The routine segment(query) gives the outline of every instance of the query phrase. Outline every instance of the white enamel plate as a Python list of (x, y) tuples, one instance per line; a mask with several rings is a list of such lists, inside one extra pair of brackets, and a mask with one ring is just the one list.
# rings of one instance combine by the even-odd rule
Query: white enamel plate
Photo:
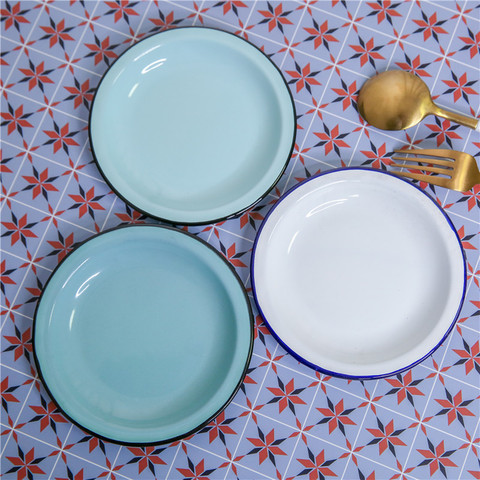
[(255, 298), (264, 319), (279, 342), (300, 361), (325, 373), (351, 378), (372, 378), (386, 376), (406, 369), (421, 361), (438, 347), (452, 328), (459, 313), (465, 293), (466, 273), (462, 246), (454, 227), (442, 209), (423, 191), (406, 181), (380, 171), (354, 168), (332, 171), (309, 180), (294, 188), (279, 201), (264, 220), (254, 246), (252, 262), (252, 280)]

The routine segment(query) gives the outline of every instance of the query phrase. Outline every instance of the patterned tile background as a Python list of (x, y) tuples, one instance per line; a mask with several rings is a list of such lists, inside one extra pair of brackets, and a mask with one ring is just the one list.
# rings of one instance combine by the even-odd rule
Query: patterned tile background
[(410, 145), (459, 149), (480, 157), (480, 134), (445, 120), (430, 118), (405, 132), (381, 132), (365, 125), (356, 111), (356, 95), (363, 82), (374, 73), (393, 67), (413, 71), (427, 82), (438, 104), (456, 111), (479, 115), (480, 63), (480, 4), (476, 1), (351, 1), (347, 0), (291, 1), (113, 1), (1, 1), (1, 273), (1, 472), (4, 479), (234, 479), (322, 479), (367, 480), (448, 478), (454, 479), (480, 478), (480, 267), (479, 262), (480, 186), (463, 194), (421, 184), (447, 210), (462, 239), (468, 262), (468, 294), (455, 330), (433, 356), (406, 373), (378, 381), (347, 381), (321, 375), (298, 363), (276, 343), (257, 315), (254, 354), (245, 382), (231, 405), (212, 423), (188, 439), (165, 447), (127, 448), (88, 436), (62, 416), (39, 382), (32, 361), (32, 316), (38, 296), (53, 268), (74, 245), (107, 228), (121, 224), (153, 221), (128, 207), (109, 190), (92, 161), (87, 138), (88, 109), (95, 89), (107, 66), (132, 43), (145, 36), (175, 26), (206, 25), (237, 33), (261, 48), (282, 70), (295, 97), (298, 119), (296, 147), (287, 170), (277, 187), (257, 206), (240, 217), (215, 225), (189, 229), (226, 255), (250, 289), (248, 269), (253, 238), (266, 212), (286, 189), (315, 173), (346, 165), (363, 165), (386, 170), (393, 149)]

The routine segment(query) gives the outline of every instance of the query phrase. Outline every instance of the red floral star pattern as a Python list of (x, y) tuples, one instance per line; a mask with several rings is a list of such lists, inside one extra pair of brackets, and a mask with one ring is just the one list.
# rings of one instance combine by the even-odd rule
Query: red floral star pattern
[(282, 3), (267, 2), (267, 10), (259, 10), (259, 13), (265, 18), (259, 22), (261, 24), (265, 23), (268, 24), (268, 29), (270, 33), (274, 28), (278, 28), (283, 34), (284, 30), (284, 25), (292, 25), (292, 22), (288, 19), (288, 15), (291, 14), (291, 11), (284, 12)]
[[(5, 0), (0, 4), (2, 88), (0, 187), (0, 282), (2, 426), (2, 478), (81, 480), (135, 478), (242, 478), (384, 480), (436, 478), (478, 478), (480, 445), (475, 415), (479, 408), (480, 350), (480, 287), (479, 238), (480, 186), (465, 192), (455, 192), (416, 181), (447, 212), (461, 240), (466, 257), (467, 293), (456, 326), (437, 352), (412, 369), (375, 381), (343, 380), (317, 372), (300, 363), (279, 345), (255, 306), (250, 271), (253, 242), (268, 211), (286, 191), (316, 174), (353, 165), (390, 171), (392, 151), (399, 148), (442, 148), (466, 151), (480, 161), (480, 143), (474, 131), (431, 115), (406, 132), (384, 132), (367, 125), (358, 112), (357, 95), (364, 82), (377, 72), (396, 67), (424, 78), (438, 105), (478, 117), (480, 39), (477, 4), (444, 0), (438, 7), (432, 1), (368, 0), (359, 3), (340, 0), (257, 1), (225, 0), (181, 2), (113, 0), (98, 3), (82, 0), (25, 2)], [(83, 241), (104, 230), (121, 225), (157, 222), (111, 193), (96, 166), (88, 139), (89, 113), (97, 86), (112, 63), (131, 45), (165, 29), (187, 28), (193, 25), (218, 28), (244, 38), (266, 54), (288, 83), (295, 107), (296, 140), (284, 174), (260, 202), (238, 216), (213, 225), (176, 227), (206, 240), (229, 261), (244, 283), (255, 315), (253, 353), (240, 388), (225, 410), (189, 438), (160, 446), (120, 446), (82, 432), (65, 417), (47, 393), (34, 368), (33, 343), (35, 307), (53, 269)], [(257, 132), (259, 143), (265, 132), (277, 132), (278, 118), (271, 119), (266, 130)], [(245, 68), (244, 75), (262, 73)]]
[(6, 30), (10, 29), (13, 25), (17, 30), (20, 30), (20, 24), (25, 24), (30, 23), (28, 19), (24, 16), (28, 11), (28, 9), (21, 9), (21, 1), (15, 3), (7, 1), (2, 5), (6, 8), (0, 8), (1, 21), (6, 23), (4, 25)]
[(14, 466), (5, 473), (10, 474), (16, 473), (16, 480), (23, 480), (24, 478), (33, 479), (33, 475), (44, 475), (45, 473), (38, 465), (39, 462), (43, 460), (43, 458), (35, 458), (34, 448), (25, 453), (18, 446), (18, 455), (15, 457), (6, 457), (6, 459)]
[(433, 13), (429, 18), (425, 13), (422, 12), (422, 19), (413, 20), (415, 24), (419, 27), (414, 33), (423, 32), (423, 37), (424, 41), (425, 41), (432, 37), (438, 42), (438, 34), (449, 34), (442, 26), (446, 23), (446, 20), (437, 20), (437, 12)]
[(429, 472), (431, 476), (439, 469), (447, 479), (448, 478), (447, 474), (446, 467), (456, 467), (456, 464), (449, 458), (454, 452), (453, 450), (449, 451), (445, 451), (444, 442), (442, 440), (436, 447), (429, 440), (428, 443), (429, 449), (418, 449), (418, 452), (426, 458), (418, 465), (421, 466), (429, 465)]

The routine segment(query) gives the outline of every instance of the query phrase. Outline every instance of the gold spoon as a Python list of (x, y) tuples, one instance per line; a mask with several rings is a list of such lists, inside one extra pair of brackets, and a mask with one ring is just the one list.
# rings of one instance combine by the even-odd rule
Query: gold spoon
[(361, 115), (368, 123), (380, 129), (387, 130), (403, 130), (415, 125), (428, 115), (432, 114), (480, 131), (480, 123), (478, 119), (442, 109), (433, 102), (427, 85), (417, 75), (401, 70), (390, 70), (379, 74), (366, 81), (358, 94), (358, 106)]

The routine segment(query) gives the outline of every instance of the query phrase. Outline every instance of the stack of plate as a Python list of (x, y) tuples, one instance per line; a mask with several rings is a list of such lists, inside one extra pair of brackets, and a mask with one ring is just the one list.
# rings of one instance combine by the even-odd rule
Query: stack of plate
[[(205, 425), (229, 403), (242, 383), (253, 350), (253, 316), (244, 286), (227, 260), (206, 243), (178, 228), (154, 225), (120, 227), (97, 235), (74, 250), (58, 266), (45, 288), (35, 313), (34, 348), (38, 370), (53, 399), (71, 420), (100, 437), (126, 444), (164, 443), (185, 437)], [(303, 363), (325, 372), (353, 378), (383, 377), (417, 363), (434, 350), (453, 326), (465, 293), (465, 264), (460, 241), (447, 216), (429, 196), (407, 182), (384, 173), (361, 169), (342, 169), (310, 179), (287, 193), (268, 214), (257, 236), (250, 268), (256, 304), (279, 342)], [(89, 128), (92, 151), (105, 180), (122, 199), (151, 217), (181, 226), (214, 223), (242, 213), (264, 197), (283, 174), (293, 149), (296, 125), (293, 99), (281, 73), (261, 51), (239, 37), (213, 29), (191, 27), (166, 31), (145, 39), (128, 49), (110, 68), (99, 85), (92, 105)]]

